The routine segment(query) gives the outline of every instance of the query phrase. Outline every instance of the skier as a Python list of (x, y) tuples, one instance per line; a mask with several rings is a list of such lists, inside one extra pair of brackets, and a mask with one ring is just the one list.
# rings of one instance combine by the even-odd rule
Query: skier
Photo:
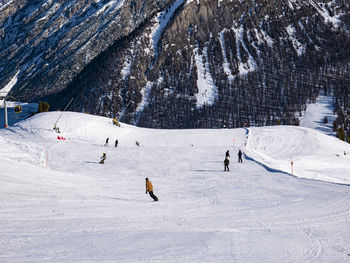
[(107, 138), (105, 143), (104, 146), (108, 146), (109, 138)]
[(157, 195), (156, 197), (153, 193), (153, 188), (152, 184), (147, 177), (146, 179), (145, 177), (146, 183), (146, 195), (148, 192), (151, 197), (152, 197), (154, 201), (158, 201)]
[(241, 162), (242, 164), (242, 152), (243, 151), (239, 150), (238, 155), (238, 162)]
[(106, 159), (106, 154), (104, 151), (102, 158), (101, 156), (101, 161), (98, 163), (103, 164), (104, 164), (104, 162)]
[(225, 158), (228, 158), (230, 157), (229, 151), (228, 149), (225, 156), (227, 157)]
[(139, 143), (136, 139), (136, 145), (139, 146), (141, 145)]
[(119, 146), (118, 145), (118, 139), (116, 139), (115, 143), (115, 147)]
[(229, 168), (228, 164), (229, 166), (229, 161), (228, 157), (225, 157), (224, 164), (224, 170), (225, 172), (227, 167), (227, 171), (230, 171)]

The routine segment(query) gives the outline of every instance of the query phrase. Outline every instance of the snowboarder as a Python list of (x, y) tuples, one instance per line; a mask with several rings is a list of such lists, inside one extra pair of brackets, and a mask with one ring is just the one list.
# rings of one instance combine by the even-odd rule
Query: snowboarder
[(238, 162), (241, 162), (242, 164), (242, 152), (243, 151), (239, 150), (238, 155)]
[(139, 143), (136, 139), (136, 145), (139, 146), (141, 145)]
[(227, 157), (225, 158), (228, 158), (230, 157), (229, 151), (228, 149), (225, 156)]
[(119, 120), (118, 122), (117, 118), (114, 118), (113, 120), (113, 124), (120, 127)]
[(108, 146), (109, 138), (107, 138), (105, 143), (104, 146)]
[(98, 163), (103, 164), (104, 164), (104, 162), (106, 159), (106, 154), (104, 151), (102, 158), (101, 156), (101, 161)]
[(146, 179), (145, 177), (146, 183), (146, 195), (148, 192), (151, 197), (152, 197), (154, 201), (158, 201), (157, 195), (156, 197), (153, 193), (153, 188), (152, 184), (147, 177)]
[(115, 143), (115, 147), (119, 146), (118, 145), (118, 139), (116, 139)]
[(230, 171), (229, 168), (228, 164), (229, 166), (229, 161), (228, 157), (225, 157), (224, 164), (224, 170), (225, 172), (227, 167), (227, 171)]

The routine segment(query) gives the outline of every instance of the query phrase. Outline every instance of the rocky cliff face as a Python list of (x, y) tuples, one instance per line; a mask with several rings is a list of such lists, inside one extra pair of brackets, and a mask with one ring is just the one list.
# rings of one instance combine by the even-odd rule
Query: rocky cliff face
[[(303, 110), (307, 102), (315, 99), (320, 91), (338, 94), (349, 94), (350, 54), (350, 3), (345, 0), (322, 1), (310, 0), (289, 0), (285, 1), (265, 0), (175, 0), (169, 1), (87, 1), (67, 1), (47, 3), (41, 11), (29, 9), (37, 2), (18, 1), (24, 7), (8, 7), (8, 15), (0, 18), (4, 23), (0, 30), (0, 35), (5, 41), (0, 44), (6, 48), (0, 54), (1, 75), (3, 83), (18, 72), (19, 79), (12, 93), (25, 99), (31, 98), (48, 100), (54, 107), (61, 108), (73, 97), (71, 110), (88, 112), (112, 117), (120, 114), (121, 120), (142, 126), (168, 128), (211, 127), (239, 127), (250, 124), (259, 125), (273, 124), (280, 122), (287, 124), (297, 124), (296, 114)], [(56, 5), (60, 5), (56, 11), (48, 12)], [(0, 7), (3, 11), (12, 1)], [(348, 100), (341, 100), (344, 106), (348, 105)], [(68, 6), (74, 7), (70, 14)], [(39, 25), (42, 18), (46, 21)]]
[(18, 80), (15, 90), (16, 94), (25, 99), (35, 98), (60, 91), (98, 55), (112, 45), (115, 40), (128, 35), (156, 13), (158, 9), (164, 8), (170, 0), (145, 0), (141, 1), (123, 0), (51, 0), (47, 1), (39, 0), (26, 1), (22, 0), (5, 0), (0, 3), (0, 88), (16, 74)]

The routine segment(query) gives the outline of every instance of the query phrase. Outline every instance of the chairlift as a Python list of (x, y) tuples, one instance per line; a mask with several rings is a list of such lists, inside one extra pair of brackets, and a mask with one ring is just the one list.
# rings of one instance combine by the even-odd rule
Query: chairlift
[(20, 105), (16, 105), (14, 108), (14, 112), (17, 113), (21, 113), (22, 111), (22, 107)]

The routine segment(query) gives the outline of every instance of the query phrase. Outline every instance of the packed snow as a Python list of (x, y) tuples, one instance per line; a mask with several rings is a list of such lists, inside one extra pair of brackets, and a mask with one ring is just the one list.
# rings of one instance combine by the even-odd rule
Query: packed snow
[[(333, 122), (337, 116), (332, 112), (334, 111), (333, 102), (333, 97), (329, 95), (329, 96), (322, 95), (317, 98), (316, 103), (308, 104), (307, 109), (303, 115), (300, 120), (300, 126), (315, 129), (320, 131), (328, 135), (334, 134), (332, 128)], [(327, 120), (325, 124), (324, 120), (325, 116)]]
[[(0, 131), (0, 262), (347, 262), (350, 258), (350, 203), (348, 182), (350, 158), (341, 154), (349, 149), (349, 145), (313, 129), (286, 126), (242, 129), (154, 130), (127, 125), (113, 126), (111, 119), (81, 113), (63, 112), (51, 112), (38, 114), (9, 128)], [(155, 203), (145, 192), (145, 177), (149, 178), (160, 201)], [(224, 172), (223, 158), (226, 150), (230, 150), (230, 172)], [(294, 177), (287, 169), (291, 156), (295, 162)], [(246, 153), (241, 164), (237, 162), (237, 149), (241, 149)], [(309, 178), (313, 171), (318, 173), (317, 180), (306, 180), (298, 177)], [(53, 131), (53, 125), (62, 113), (58, 123), (61, 133)], [(98, 164), (103, 151), (108, 155), (104, 164)], [(108, 136), (110, 145), (103, 146)], [(119, 140), (118, 147), (114, 147), (115, 139)]]

